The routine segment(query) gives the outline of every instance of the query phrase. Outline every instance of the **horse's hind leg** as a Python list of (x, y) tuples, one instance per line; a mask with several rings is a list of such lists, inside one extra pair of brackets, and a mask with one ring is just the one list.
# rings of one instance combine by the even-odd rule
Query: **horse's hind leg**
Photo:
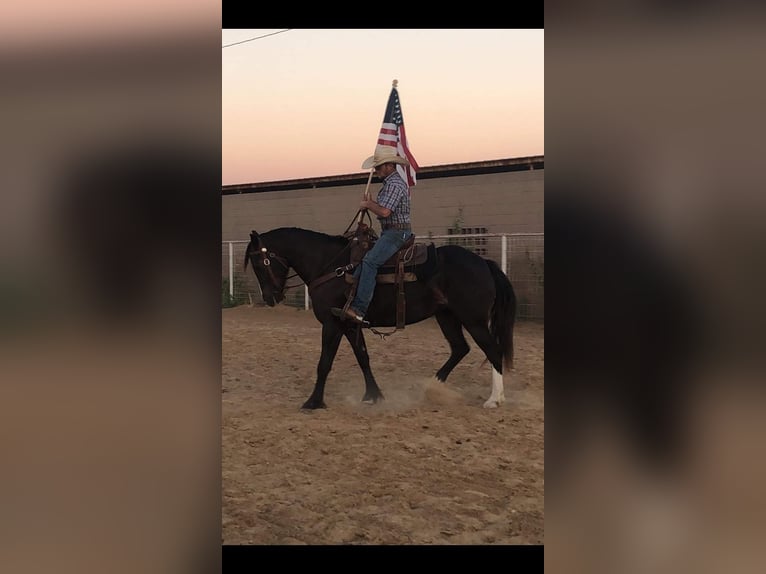
[(450, 356), (441, 368), (437, 371), (436, 376), (441, 382), (445, 382), (447, 378), (456, 365), (468, 354), (470, 347), (464, 338), (461, 321), (447, 308), (436, 311), (435, 316), (443, 334), (449, 343), (451, 352)]
[(319, 362), (317, 368), (317, 380), (312, 394), (302, 407), (304, 409), (308, 409), (327, 408), (323, 400), (325, 383), (330, 371), (341, 340), (342, 334), (340, 327), (336, 321), (328, 321), (322, 325), (322, 350)]
[(362, 330), (357, 327), (352, 326), (346, 329), (344, 333), (352, 348), (355, 356), (364, 376), (365, 382), (365, 393), (363, 397), (362, 402), (373, 404), (380, 400), (384, 399), (383, 395), (375, 380), (371, 370), (369, 358)]
[(492, 389), (490, 397), (484, 404), (484, 408), (496, 408), (505, 401), (502, 374), (502, 352), (492, 336), (487, 325), (483, 323), (473, 323), (464, 325), (466, 329), (485, 354), (494, 369), (492, 380)]

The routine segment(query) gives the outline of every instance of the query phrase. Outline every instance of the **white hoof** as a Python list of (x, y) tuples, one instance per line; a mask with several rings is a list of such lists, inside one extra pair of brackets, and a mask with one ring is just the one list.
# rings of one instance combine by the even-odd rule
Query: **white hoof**
[(505, 401), (502, 375), (492, 368), (492, 390), (489, 398), (484, 404), (484, 408), (496, 408)]

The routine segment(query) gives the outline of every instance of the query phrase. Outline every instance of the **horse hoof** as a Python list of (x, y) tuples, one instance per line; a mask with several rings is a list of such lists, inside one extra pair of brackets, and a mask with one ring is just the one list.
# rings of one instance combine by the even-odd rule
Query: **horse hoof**
[(325, 403), (323, 401), (318, 403), (315, 403), (311, 401), (307, 401), (301, 408), (305, 410), (326, 409), (327, 407)]
[(483, 404), (483, 408), (488, 408), (486, 409), (493, 408), (498, 408), (499, 404), (502, 401), (494, 400), (488, 400)]

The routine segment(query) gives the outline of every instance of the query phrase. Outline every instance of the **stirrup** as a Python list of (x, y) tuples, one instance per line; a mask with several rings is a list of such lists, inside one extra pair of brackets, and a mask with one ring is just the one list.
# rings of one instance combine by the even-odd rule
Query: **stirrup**
[(353, 315), (341, 308), (333, 307), (331, 309), (331, 313), (339, 318), (343, 321), (348, 320), (360, 325), (364, 326), (368, 326), (370, 325), (369, 321), (366, 321), (362, 316), (355, 313)]

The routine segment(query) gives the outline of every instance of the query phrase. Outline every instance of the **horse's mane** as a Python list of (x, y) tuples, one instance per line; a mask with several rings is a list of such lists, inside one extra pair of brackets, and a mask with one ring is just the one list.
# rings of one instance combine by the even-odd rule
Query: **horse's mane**
[(295, 227), (280, 227), (272, 230), (266, 233), (271, 234), (283, 235), (284, 234), (297, 235), (299, 240), (301, 236), (308, 238), (314, 237), (317, 238), (322, 238), (335, 243), (347, 243), (348, 239), (342, 235), (332, 235), (312, 230)]

